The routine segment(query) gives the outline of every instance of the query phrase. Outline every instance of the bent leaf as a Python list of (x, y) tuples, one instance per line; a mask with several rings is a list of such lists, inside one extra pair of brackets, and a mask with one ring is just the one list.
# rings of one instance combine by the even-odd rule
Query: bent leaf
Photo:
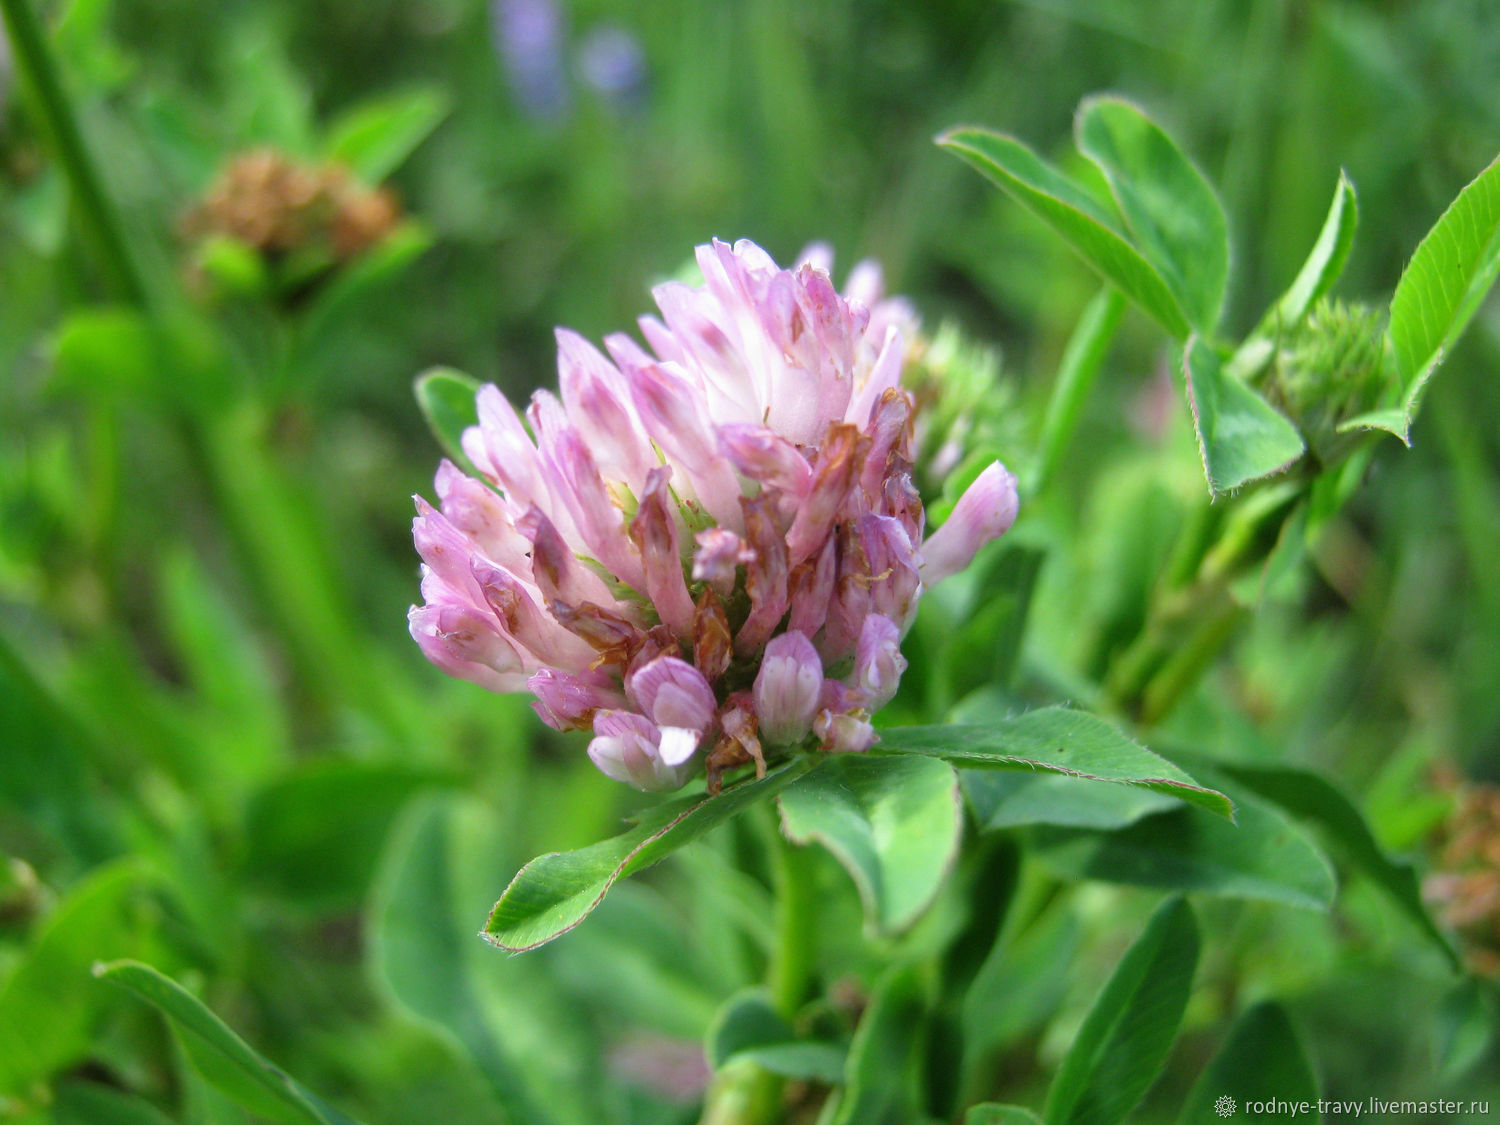
[(981, 726), (952, 725), (893, 728), (881, 732), (882, 741), (871, 753), (875, 755), (891, 753), (925, 754), (941, 758), (958, 767), (1038, 771), (1130, 785), (1167, 794), (1227, 818), (1233, 818), (1233, 806), (1225, 795), (1199, 784), (1183, 770), (1135, 742), (1098, 716), (1064, 707), (1051, 707), (989, 722)]
[(1189, 336), (1190, 325), (1166, 281), (1134, 245), (1118, 221), (1096, 199), (1016, 139), (978, 127), (958, 127), (940, 135), (937, 143), (955, 152), (1054, 229), (1090, 267), (1134, 301), (1179, 340)]
[(1086, 1018), (1053, 1081), (1043, 1116), (1050, 1125), (1115, 1125), (1135, 1106), (1155, 1078), (1174, 1040), (1190, 992), (1199, 949), (1199, 933), (1191, 910), (1181, 898), (1172, 898), (1156, 911), (1142, 936), (1130, 947)]
[(462, 449), (462, 435), (467, 428), (478, 424), (476, 397), (481, 385), (469, 376), (453, 369), (438, 367), (428, 370), (417, 377), (414, 387), (415, 396), (432, 432), (447, 455), (463, 468), (471, 465)]
[(1080, 828), (1109, 829), (1122, 828), (1152, 814), (1178, 807), (1178, 802), (1166, 794), (1140, 788), (1047, 773), (1029, 774), (981, 770), (963, 770), (960, 775), (964, 793), (982, 830), (993, 831), (1034, 824), (1043, 824)]
[(573, 929), (594, 909), (617, 880), (653, 864), (737, 814), (756, 801), (775, 795), (811, 769), (817, 759), (803, 756), (769, 771), (764, 778), (741, 783), (713, 797), (698, 795), (672, 800), (647, 811), (633, 830), (573, 852), (547, 854), (530, 862), (516, 875), (493, 909), (481, 936), (495, 946), (514, 953), (531, 950)]
[(97, 395), (130, 398), (143, 396), (161, 389), (162, 374), (167, 365), (158, 331), (144, 315), (122, 307), (83, 308), (67, 318), (53, 341), (53, 382), (58, 393), (88, 397)]
[(53, 1075), (72, 1067), (89, 1056), (101, 998), (87, 975), (90, 965), (100, 957), (139, 954), (145, 945), (140, 922), (133, 918), (132, 902), (149, 881), (140, 863), (119, 859), (95, 870), (67, 893), (42, 924), (33, 944), (14, 962), (6, 964), (0, 990), (0, 1105), (7, 1095), (46, 1085)]
[(266, 1061), (191, 993), (149, 965), (131, 960), (97, 964), (93, 974), (131, 991), (161, 1011), (181, 1035), (184, 1047), (193, 1063), (206, 1079), (244, 1108), (262, 1116), (293, 1125), (352, 1125), (351, 1119), (333, 1109), (278, 1068)]
[[(1274, 306), (1267, 319), (1277, 321), (1282, 328), (1288, 328), (1298, 323), (1317, 300), (1327, 294), (1342, 272), (1352, 245), (1358, 223), (1358, 204), (1354, 186), (1341, 170), (1330, 210), (1308, 257), (1292, 284)], [(1275, 328), (1273, 323), (1262, 328)]]
[(1464, 188), (1421, 242), (1398, 283), (1391, 302), (1389, 334), (1402, 387), (1402, 408), (1407, 426), (1413, 421), (1423, 386), (1457, 340), (1500, 273), (1500, 159), (1495, 160)]
[(1183, 368), (1201, 458), (1211, 494), (1216, 498), (1249, 482), (1283, 471), (1300, 458), (1306, 447), (1296, 427), (1254, 391), (1224, 369), (1216, 352), (1198, 337), (1191, 338), (1184, 351)]
[(942, 760), (908, 755), (880, 757), (841, 755), (826, 757), (812, 772), (782, 793), (779, 800), (783, 830), (790, 839), (802, 845), (816, 840), (830, 850), (855, 880), (870, 928), (881, 933), (899, 932), (916, 919), (932, 901), (956, 858), (961, 828), (961, 807), (955, 770)]
[(433, 245), (433, 235), (425, 225), (413, 219), (407, 219), (395, 227), (379, 241), (339, 269), (326, 284), (318, 289), (307, 308), (296, 350), (305, 363), (334, 362), (328, 353), (338, 342), (337, 328), (358, 317), (366, 307), (365, 300), (380, 287), (390, 285)]
[(55, 1099), (49, 1108), (51, 1125), (176, 1125), (172, 1118), (168, 1117), (145, 1098), (124, 1092), (99, 1082), (82, 1080), (69, 1080), (58, 1084), (53, 1093)]
[(447, 100), (438, 89), (423, 87), (397, 93), (360, 105), (340, 120), (330, 131), (327, 148), (330, 159), (346, 165), (366, 184), (377, 185), (390, 176), (432, 132), (448, 112)]
[(504, 1120), (539, 1125), (579, 1125), (600, 1120), (598, 1045), (574, 1020), (555, 983), (544, 983), (528, 964), (496, 963), (485, 947), (473, 939), (472, 915), (486, 900), (481, 878), (470, 879), (482, 857), (494, 854), (500, 843), (493, 833), (493, 810), (452, 793), (419, 797), (408, 806), (389, 835), (365, 923), (373, 979), (393, 1005), (440, 1027), (453, 1037), (486, 1083), (497, 1112)]
[(1220, 203), (1206, 180), (1165, 132), (1136, 106), (1113, 96), (1087, 98), (1080, 106), (1075, 123), (1076, 147), (1102, 171), (1138, 248), (1163, 277), (1190, 323), (1199, 333), (1211, 334), (1218, 322), (1227, 283), (1229, 256), (1228, 228)]

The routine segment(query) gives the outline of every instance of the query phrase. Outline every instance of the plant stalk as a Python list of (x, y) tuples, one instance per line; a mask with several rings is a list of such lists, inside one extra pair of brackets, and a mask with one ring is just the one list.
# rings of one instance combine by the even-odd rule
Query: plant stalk
[(778, 825), (775, 830), (778, 921), (777, 942), (769, 972), (769, 983), (772, 1002), (778, 1012), (789, 1021), (793, 1020), (805, 1001), (813, 978), (814, 952), (813, 940), (815, 904), (810, 849), (794, 844), (782, 835)]
[(29, 0), (0, 0), (0, 10), (10, 37), (18, 69), (34, 91), (45, 131), (51, 136), (57, 158), (71, 186), (83, 218), (118, 296), (134, 307), (145, 308), (150, 294), (130, 254), (117, 213), (103, 186), (103, 182), (83, 142), (76, 113), (62, 83), (60, 74), (38, 19)]
[(1221, 517), (1194, 520), (1184, 532), (1164, 580), (1152, 600), (1149, 615), (1139, 635), (1115, 663), (1104, 687), (1113, 707), (1147, 728), (1161, 721), (1237, 633), (1248, 612), (1236, 599), (1232, 588), (1237, 579), (1258, 566), (1264, 566), (1276, 546), (1277, 536), (1304, 493), (1301, 484), (1293, 484), (1255, 494)]
[[(782, 1017), (792, 1022), (808, 996), (814, 977), (815, 890), (810, 849), (790, 842), (780, 831), (779, 818), (772, 803), (762, 810), (772, 854), (776, 891), (777, 917), (776, 940), (766, 978), (772, 1004)], [(732, 1064), (719, 1073), (709, 1091), (699, 1125), (774, 1125), (782, 1120), (784, 1079), (746, 1060)]]
[(1027, 490), (1035, 495), (1051, 479), (1079, 423), (1084, 406), (1096, 381), (1125, 309), (1125, 298), (1112, 286), (1106, 286), (1086, 307), (1065, 349), (1044, 420), (1039, 451)]

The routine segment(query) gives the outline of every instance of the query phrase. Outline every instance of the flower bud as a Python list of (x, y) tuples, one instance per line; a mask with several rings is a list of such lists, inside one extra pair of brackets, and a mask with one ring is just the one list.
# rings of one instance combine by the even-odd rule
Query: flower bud
[(808, 733), (817, 708), (823, 682), (822, 662), (812, 644), (800, 632), (789, 632), (777, 636), (767, 645), (754, 686), (753, 695), (761, 739), (769, 746), (786, 746), (800, 742)]
[(900, 630), (890, 618), (871, 613), (865, 620), (857, 647), (855, 665), (855, 690), (860, 706), (872, 713), (885, 705), (896, 694), (900, 679), (907, 666), (907, 662), (900, 652)]
[(658, 745), (663, 733), (641, 715), (626, 711), (605, 711), (598, 714), (594, 721), (595, 736), (589, 744), (588, 754), (598, 768), (608, 776), (646, 792), (675, 790), (685, 781), (692, 768), (686, 761), (675, 764), (665, 762)]
[(929, 588), (967, 566), (978, 550), (1010, 528), (1017, 514), (1018, 500), (1015, 478), (997, 461), (984, 470), (959, 499), (947, 521), (922, 544), (921, 580)]

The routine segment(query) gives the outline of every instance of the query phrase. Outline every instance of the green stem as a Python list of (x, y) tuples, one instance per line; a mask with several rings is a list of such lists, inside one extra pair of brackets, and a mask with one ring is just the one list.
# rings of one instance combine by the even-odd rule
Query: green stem
[[(806, 1000), (814, 979), (815, 957), (814, 935), (816, 902), (811, 849), (793, 844), (782, 835), (774, 804), (768, 804), (761, 810), (772, 855), (777, 896), (777, 940), (767, 972), (767, 987), (774, 1007), (787, 1021), (793, 1021)], [(711, 1087), (699, 1125), (771, 1125), (782, 1120), (784, 1079), (750, 1062), (733, 1063), (719, 1074)]]
[(39, 22), (28, 0), (0, 0), (0, 9), (9, 32), (18, 68), (34, 91), (45, 128), (55, 145), (57, 158), (74, 191), (81, 212), (119, 295), (133, 306), (145, 307), (149, 293), (132, 259), (117, 216), (82, 139), (77, 120)]
[(1167, 581), (1157, 587), (1144, 628), (1116, 662), (1104, 687), (1114, 708), (1146, 726), (1160, 722), (1233, 638), (1248, 613), (1236, 601), (1231, 588), (1238, 578), (1265, 564), (1276, 545), (1277, 534), (1294, 511), (1305, 487), (1298, 482), (1291, 482), (1255, 493), (1225, 514), (1206, 523), (1196, 518), (1184, 533)]
[(1142, 690), (1139, 708), (1139, 723), (1148, 727), (1159, 724), (1237, 633), (1241, 624), (1249, 615), (1248, 609), (1225, 596), (1220, 604), (1214, 607), (1207, 618), (1194, 629), (1187, 641), (1168, 656)]
[(809, 849), (792, 843), (784, 838), (778, 829), (776, 833), (776, 871), (778, 899), (777, 944), (768, 976), (772, 1001), (778, 1012), (786, 1019), (793, 1020), (805, 1001), (813, 979), (814, 953), (814, 914), (815, 902)]
[(1125, 298), (1111, 285), (1099, 293), (1086, 308), (1066, 347), (1044, 421), (1039, 451), (1028, 490), (1035, 494), (1051, 479), (1078, 425), (1084, 405), (1102, 367), (1104, 358), (1116, 332), (1125, 307)]

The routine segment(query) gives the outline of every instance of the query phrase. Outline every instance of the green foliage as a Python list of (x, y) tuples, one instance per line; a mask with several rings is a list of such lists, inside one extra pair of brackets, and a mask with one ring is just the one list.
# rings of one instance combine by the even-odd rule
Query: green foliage
[(993, 1103), (984, 1103), (970, 1108), (964, 1117), (964, 1125), (1042, 1125), (1042, 1120), (1035, 1114), (1023, 1107)]
[[(1214, 1103), (1222, 1096), (1232, 1098), (1237, 1106), (1249, 1101), (1272, 1101), (1298, 1106), (1306, 1102), (1315, 1106), (1319, 1100), (1319, 1087), (1306, 1053), (1285, 1009), (1275, 1002), (1261, 1002), (1249, 1008), (1238, 1018), (1220, 1048), (1189, 1093), (1178, 1119), (1181, 1125), (1209, 1120), (1214, 1113)], [(1316, 1110), (1310, 1115), (1298, 1112), (1271, 1116), (1321, 1119)]]
[(264, 1060), (201, 1002), (179, 984), (148, 965), (130, 960), (96, 964), (93, 975), (130, 991), (160, 1010), (180, 1035), (187, 1054), (200, 1074), (237, 1104), (261, 1116), (290, 1125), (352, 1125), (351, 1120), (328, 1105), (276, 1067)]
[(478, 422), (475, 396), (479, 388), (476, 382), (461, 373), (445, 369), (432, 369), (418, 377), (415, 387), (417, 401), (433, 433), (446, 454), (458, 464), (469, 465), (461, 444), (463, 431)]
[(1339, 460), (1340, 438), (1351, 430), (1378, 428), (1370, 416), (1385, 398), (1392, 382), (1384, 348), (1383, 316), (1377, 310), (1320, 299), (1278, 345), (1272, 364), (1264, 377), (1265, 391), (1298, 425), (1316, 458), (1325, 465)]
[[(458, 864), (484, 853), (464, 836), (475, 822), (472, 810), (451, 801), (427, 800), (413, 804), (395, 831), (373, 901), (370, 922), (374, 948), (373, 967), (382, 985), (404, 1009), (438, 1026), (460, 1043), (488, 1084), (493, 1098), (509, 1117), (542, 1123), (599, 1120), (599, 1093), (593, 1086), (595, 1060), (554, 1050), (557, 1046), (581, 1046), (580, 1039), (561, 1017), (556, 1000), (511, 972), (502, 991), (487, 986), (495, 977), (480, 966), (487, 950), (474, 939)], [(486, 827), (479, 836), (487, 843), (494, 833)]]
[[(1358, 217), (1353, 187), (1342, 173), (1324, 227), (1290, 289), (1271, 308), (1229, 365), (1214, 343), (1226, 286), (1230, 248), (1225, 218), (1214, 192), (1166, 133), (1137, 108), (1115, 97), (1086, 98), (1075, 117), (1076, 146), (1101, 172), (1110, 189), (1114, 210), (1011, 137), (972, 127), (953, 129), (938, 138), (1043, 219), (1092, 267), (1184, 343), (1183, 370), (1205, 475), (1214, 498), (1293, 467), (1310, 443), (1321, 459), (1332, 462), (1340, 448), (1335, 435), (1379, 428), (1407, 440), (1423, 385), (1474, 314), (1500, 272), (1500, 205), (1494, 164), (1468, 186), (1420, 245), (1392, 298), (1389, 337), (1401, 390), (1398, 406), (1388, 402), (1386, 359), (1372, 327), (1356, 318), (1318, 317), (1316, 303), (1335, 283), (1349, 254)], [(1264, 371), (1270, 361), (1272, 399), (1292, 414), (1296, 426), (1243, 378)]]
[(1067, 775), (1033, 774), (967, 769), (960, 773), (965, 795), (979, 827), (991, 831), (1037, 824), (1106, 829), (1123, 827), (1153, 813), (1177, 807), (1177, 800), (1163, 793)]
[(879, 751), (932, 755), (966, 769), (1043, 771), (1087, 780), (1112, 782), (1164, 793), (1229, 819), (1233, 806), (1225, 795), (1199, 785), (1181, 770), (1135, 742), (1097, 716), (1063, 707), (1054, 706), (978, 726), (900, 727), (883, 733)]
[(652, 864), (720, 824), (755, 801), (775, 795), (808, 772), (816, 761), (806, 756), (770, 770), (763, 779), (744, 781), (716, 797), (688, 796), (660, 804), (643, 813), (634, 828), (624, 834), (574, 852), (541, 856), (520, 870), (496, 904), (484, 929), (484, 937), (498, 947), (515, 953), (533, 949), (564, 934), (585, 919), (617, 880)]
[(964, 158), (1049, 224), (1091, 268), (1127, 295), (1176, 337), (1186, 338), (1192, 327), (1167, 282), (1133, 241), (1116, 216), (1085, 189), (1048, 164), (1016, 139), (974, 127), (946, 132), (938, 141)]
[(128, 309), (86, 309), (69, 318), (57, 335), (53, 364), (54, 387), (59, 394), (96, 394), (133, 397), (154, 391), (161, 364), (153, 331), (145, 318)]
[(1112, 1125), (1125, 1117), (1154, 1080), (1175, 1037), (1191, 988), (1199, 947), (1199, 932), (1192, 911), (1182, 899), (1172, 898), (1159, 907), (1142, 936), (1131, 946), (1091, 1009), (1050, 1087), (1043, 1116), (1054, 1125)]
[(916, 1061), (922, 1039), (925, 992), (920, 974), (913, 966), (895, 965), (877, 983), (869, 1005), (851, 1044), (844, 1074), (844, 1081), (830, 1125), (894, 1125), (915, 1120), (918, 1103)]
[(1426, 382), (1472, 318), (1500, 272), (1500, 162), (1492, 163), (1463, 190), (1420, 243), (1398, 284), (1391, 302), (1390, 335), (1403, 392), (1400, 404), (1409, 425)]
[(325, 147), (330, 158), (348, 166), (360, 179), (370, 184), (379, 184), (393, 174), (442, 121), (449, 109), (443, 93), (431, 88), (417, 88), (385, 96), (377, 101), (364, 103), (347, 113), (330, 127)]
[(1246, 794), (1234, 792), (1236, 818), (1233, 824), (1193, 808), (1157, 813), (1109, 833), (1063, 828), (1040, 829), (1032, 837), (1040, 859), (1054, 870), (1074, 879), (1088, 878), (1188, 892), (1266, 900), (1311, 909), (1328, 909), (1335, 895), (1335, 879), (1328, 860), (1306, 836), (1275, 809)]
[(1247, 483), (1285, 471), (1300, 458), (1306, 447), (1295, 426), (1258, 394), (1228, 372), (1220, 358), (1209, 345), (1195, 337), (1189, 341), (1183, 355), (1183, 370), (1203, 468), (1212, 494), (1217, 497), (1234, 491)]
[[(1048, 1121), (1119, 1120), (1165, 1070), (1135, 1121), (1212, 1120), (1212, 1100), (1362, 1090), (1384, 1097), (1496, 1097), (1494, 981), (1449, 970), (1494, 964), (1455, 860), (1472, 791), (1496, 775), (1500, 413), (1491, 286), (1500, 267), (1496, 14), (1480, 0), (1393, 5), (1074, 0), (992, 5), (569, 5), (556, 56), (562, 108), (533, 117), (487, 4), (170, 5), (160, 0), (2, 0), (10, 60), (0, 84), (0, 872), (0, 1118), (74, 1125), (345, 1120), (286, 1071), (371, 1125), (421, 1120), (660, 1125), (723, 1121), (1035, 1123), (1049, 1083)], [(968, 571), (926, 594), (876, 754), (791, 762), (725, 793), (648, 803), (597, 776), (577, 740), (544, 730), (524, 704), (437, 676), (410, 645), (401, 614), (418, 593), (405, 498), (431, 480), (432, 433), (458, 465), (478, 383), (497, 381), (514, 401), (555, 380), (553, 324), (597, 340), (645, 311), (645, 293), (709, 234), (753, 237), (784, 262), (815, 237), (838, 249), (838, 276), (869, 253), (924, 320), (916, 474), (932, 526), (995, 456), (1022, 479), (1021, 523)], [(285, 250), (197, 222), (230, 162), (266, 145), (304, 170), (337, 166), (380, 195), (380, 235), (345, 259), (323, 235)], [(630, 89), (595, 87), (594, 50), (614, 30), (640, 44), (643, 75)], [(501, 957), (473, 933), (504, 872), (519, 869), (491, 935), (529, 955)], [(1180, 902), (1144, 921), (1164, 890), (1190, 893), (1202, 924), (1203, 984), (1183, 1013), (1199, 939)], [(942, 142), (1005, 191), (998, 194), (930, 144)], [(1105, 74), (1120, 95), (1075, 99)]]
[(834, 1084), (844, 1080), (847, 1046), (839, 1043), (798, 1037), (793, 1027), (777, 1012), (763, 992), (750, 990), (730, 998), (718, 1014), (705, 1042), (705, 1056), (717, 1071), (739, 1062), (748, 1061), (773, 1074)]
[(1273, 306), (1267, 317), (1269, 327), (1275, 330), (1285, 330), (1296, 326), (1319, 299), (1327, 295), (1342, 273), (1352, 248), (1358, 223), (1358, 204), (1355, 189), (1345, 173), (1341, 171), (1330, 209), (1313, 247), (1290, 287)]
[(1391, 858), (1375, 839), (1364, 817), (1339, 788), (1314, 772), (1294, 768), (1223, 763), (1222, 770), (1233, 779), (1292, 814), (1317, 825), (1364, 875), (1369, 876), (1418, 927), (1457, 969), (1459, 961), (1451, 943), (1434, 920), (1422, 897), (1419, 878), (1411, 863)]
[(937, 759), (907, 755), (890, 757), (830, 757), (779, 796), (783, 830), (791, 840), (804, 844), (816, 841), (837, 856), (857, 885), (869, 925), (877, 932), (897, 932), (910, 925), (930, 904), (955, 860), (959, 843), (961, 811), (957, 780), (952, 767)]
[(1213, 190), (1165, 132), (1136, 107), (1115, 97), (1086, 98), (1074, 122), (1077, 148), (1099, 168), (1135, 243), (1165, 280), (1186, 320), (1197, 333), (1211, 337), (1217, 325), (1228, 279), (1230, 245), (1226, 220)]
[(142, 952), (145, 943), (139, 898), (146, 881), (140, 864), (126, 860), (97, 869), (59, 904), (34, 942), (9, 969), (0, 993), (0, 1091), (25, 1099), (53, 1073), (71, 1067), (88, 1055), (102, 1010), (87, 973), (95, 955), (105, 949), (116, 956)]

